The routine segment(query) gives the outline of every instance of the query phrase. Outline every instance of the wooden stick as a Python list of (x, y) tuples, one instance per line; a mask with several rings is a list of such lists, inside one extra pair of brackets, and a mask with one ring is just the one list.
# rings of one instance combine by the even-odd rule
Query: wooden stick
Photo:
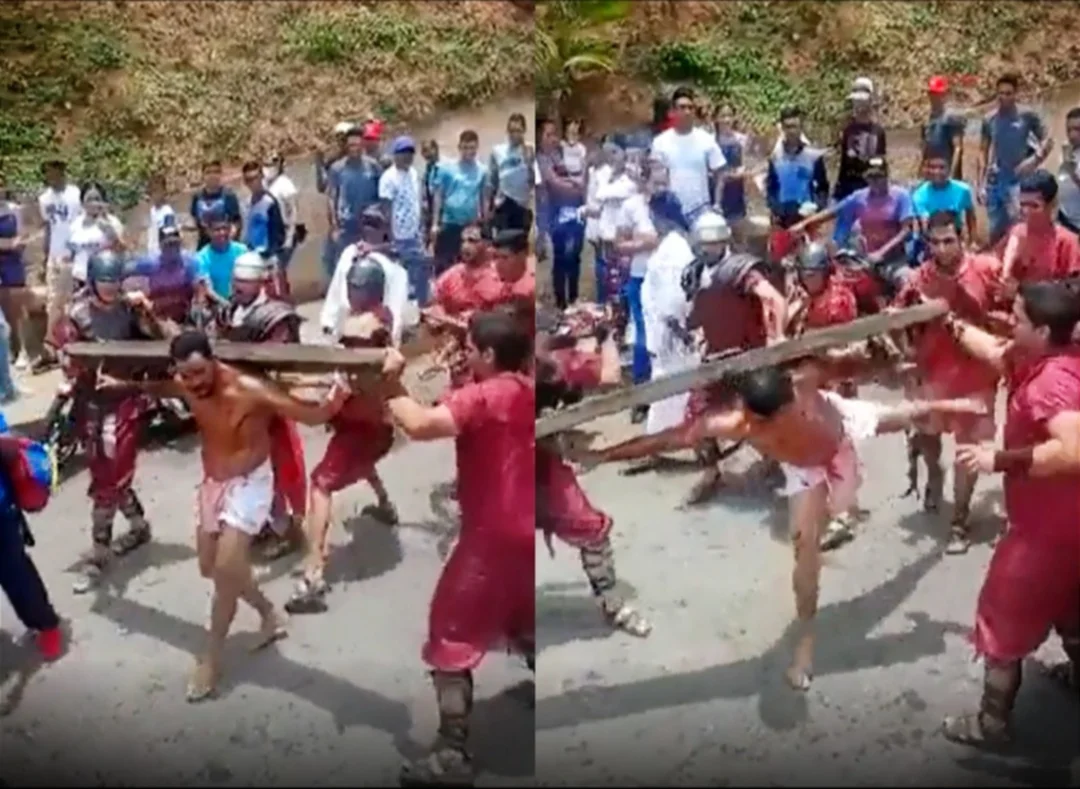
[(536, 423), (536, 438), (557, 433), (610, 414), (653, 403), (707, 385), (731, 374), (789, 362), (828, 349), (933, 320), (949, 313), (946, 301), (935, 300), (909, 308), (863, 318), (844, 324), (808, 332), (797, 338), (705, 363), (696, 368), (587, 399), (572, 406), (539, 418)]
[[(213, 343), (215, 356), (223, 362), (274, 371), (324, 373), (339, 370), (353, 372), (380, 372), (386, 353), (380, 349), (347, 349), (321, 345), (309, 345), (285, 343), (237, 343), (222, 341)], [(110, 365), (149, 366), (166, 365), (170, 362), (168, 342), (158, 341), (111, 341), (107, 342), (81, 342), (68, 345), (64, 350), (71, 358)]]

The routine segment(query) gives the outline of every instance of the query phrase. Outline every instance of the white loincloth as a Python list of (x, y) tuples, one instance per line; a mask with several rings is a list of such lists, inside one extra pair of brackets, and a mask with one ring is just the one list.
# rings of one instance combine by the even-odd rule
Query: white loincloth
[(223, 524), (251, 536), (257, 536), (270, 517), (274, 496), (274, 473), (268, 457), (265, 462), (247, 474), (226, 480), (204, 479), (197, 489), (197, 523), (199, 528), (208, 533), (217, 534)]

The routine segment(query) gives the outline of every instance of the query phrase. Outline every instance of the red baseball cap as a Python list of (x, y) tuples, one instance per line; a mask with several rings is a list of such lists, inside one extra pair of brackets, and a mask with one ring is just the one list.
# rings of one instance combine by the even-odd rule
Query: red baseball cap
[(364, 124), (362, 131), (363, 140), (381, 140), (384, 130), (384, 125), (381, 121), (375, 120), (371, 120)]
[(944, 94), (948, 92), (948, 81), (946, 77), (938, 75), (930, 77), (927, 88), (929, 93), (934, 94)]

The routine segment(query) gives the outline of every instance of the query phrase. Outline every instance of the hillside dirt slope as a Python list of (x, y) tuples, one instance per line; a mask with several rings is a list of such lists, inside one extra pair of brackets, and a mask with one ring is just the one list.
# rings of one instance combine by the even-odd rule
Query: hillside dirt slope
[(781, 106), (794, 103), (805, 109), (815, 131), (832, 124), (841, 111), (848, 88), (855, 76), (871, 76), (880, 92), (880, 114), (887, 127), (915, 126), (925, 111), (925, 83), (931, 73), (951, 76), (957, 104), (975, 105), (992, 98), (995, 78), (1007, 70), (1021, 74), (1026, 92), (1036, 92), (1080, 77), (1080, 2), (1021, 0), (1006, 2), (878, 2), (874, 0), (833, 2), (754, 0), (723, 2), (648, 0), (630, 4), (629, 17), (604, 29), (603, 34), (618, 41), (619, 59), (617, 72), (583, 84), (572, 109), (598, 131), (650, 119), (653, 90), (683, 83), (695, 85), (712, 100), (732, 99), (748, 129), (771, 127)]
[(438, 110), (477, 105), (530, 90), (532, 13), (513, 2), (123, 2), (111, 2), (5, 2), (0, 5), (0, 48), (5, 66), (0, 85), (0, 166), (19, 187), (36, 184), (39, 161), (62, 150), (78, 176), (95, 176), (115, 185), (117, 203), (132, 203), (151, 169), (163, 169), (182, 185), (192, 182), (204, 157), (215, 156), (230, 162), (276, 149), (303, 153), (322, 143), (333, 123), (375, 115), (389, 120), (426, 119)]

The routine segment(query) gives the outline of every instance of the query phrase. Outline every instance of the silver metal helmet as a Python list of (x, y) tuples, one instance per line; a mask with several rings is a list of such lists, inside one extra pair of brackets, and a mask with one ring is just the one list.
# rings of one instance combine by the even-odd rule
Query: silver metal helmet
[(262, 282), (269, 278), (270, 269), (266, 260), (256, 252), (250, 251), (242, 254), (235, 261), (232, 275), (234, 280), (249, 282)]
[(809, 272), (826, 272), (829, 268), (830, 263), (828, 251), (824, 244), (817, 242), (811, 242), (803, 247), (799, 252), (797, 258), (797, 266), (800, 271)]
[(727, 242), (731, 237), (731, 230), (723, 216), (713, 211), (706, 211), (696, 220), (692, 228), (693, 240), (696, 244), (713, 244)]

